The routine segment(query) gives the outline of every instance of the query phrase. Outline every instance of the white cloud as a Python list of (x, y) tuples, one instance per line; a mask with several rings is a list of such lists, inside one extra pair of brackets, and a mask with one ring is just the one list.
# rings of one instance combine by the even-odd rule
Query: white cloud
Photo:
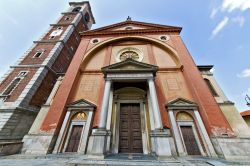
[(213, 8), (211, 14), (210, 15), (210, 19), (213, 19), (217, 13), (218, 12), (218, 8)]
[(223, 11), (231, 12), (237, 9), (241, 10), (242, 11), (246, 11), (244, 10), (250, 9), (250, 0), (223, 0), (221, 8), (222, 12)]
[(229, 19), (228, 17), (224, 17), (223, 20), (220, 21), (217, 25), (212, 32), (212, 34), (211, 38), (215, 37), (228, 23)]
[(232, 18), (232, 20), (235, 24), (236, 22), (241, 28), (243, 26), (245, 22), (245, 18), (242, 16), (239, 16)]
[(238, 77), (244, 78), (249, 77), (250, 77), (250, 69), (247, 69), (243, 70), (239, 75), (238, 73)]

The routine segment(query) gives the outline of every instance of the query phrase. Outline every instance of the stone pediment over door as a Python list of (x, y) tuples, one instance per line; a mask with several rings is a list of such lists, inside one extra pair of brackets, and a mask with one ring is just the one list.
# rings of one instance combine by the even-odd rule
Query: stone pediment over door
[(84, 99), (79, 99), (81, 100), (78, 100), (72, 103), (68, 104), (67, 108), (70, 109), (95, 109), (96, 107), (97, 106), (92, 103)]
[(105, 75), (109, 73), (153, 73), (155, 75), (156, 71), (157, 73), (158, 68), (157, 66), (141, 62), (136, 61), (130, 58), (127, 58), (127, 59), (121, 62), (116, 63), (102, 68), (102, 71)]
[(196, 103), (193, 102), (183, 98), (178, 98), (176, 99), (175, 99), (166, 104), (166, 107), (169, 109), (197, 109), (197, 107), (198, 107)]

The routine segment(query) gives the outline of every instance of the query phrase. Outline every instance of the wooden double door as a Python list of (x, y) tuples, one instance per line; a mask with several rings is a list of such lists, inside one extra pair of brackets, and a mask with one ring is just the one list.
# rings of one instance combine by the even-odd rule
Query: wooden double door
[(131, 103), (127, 104), (121, 104), (120, 107), (120, 119), (119, 138), (119, 153), (143, 153), (142, 140), (141, 123), (140, 108), (140, 104), (138, 103)]
[(180, 126), (180, 127), (182, 134), (184, 142), (186, 149), (188, 155), (201, 155), (201, 153), (198, 146), (197, 141), (194, 134), (192, 127), (193, 126)]
[(83, 125), (73, 125), (70, 137), (69, 136), (69, 141), (67, 147), (65, 151), (68, 152), (77, 152), (80, 141), (81, 135), (83, 129)]

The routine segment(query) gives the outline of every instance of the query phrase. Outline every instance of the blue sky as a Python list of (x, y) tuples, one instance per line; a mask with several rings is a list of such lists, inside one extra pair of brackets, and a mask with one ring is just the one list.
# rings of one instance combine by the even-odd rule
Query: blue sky
[[(181, 35), (197, 65), (214, 65), (214, 74), (218, 82), (230, 100), (235, 103), (239, 111), (249, 110), (244, 99), (246, 93), (250, 95), (250, 4), (250, 0), (191, 0), (187, 1), (175, 0), (156, 0), (152, 1), (140, 0), (90, 0), (96, 23), (93, 28), (99, 27), (123, 21), (129, 16), (134, 20), (169, 25), (174, 25), (183, 27)], [(14, 64), (21, 55), (31, 46), (33, 41), (38, 39), (49, 27), (49, 23), (55, 23), (61, 12), (65, 11), (68, 7), (68, 0), (7, 0), (9, 1), (0, 0), (0, 18), (1, 22), (0, 31), (0, 74), (1, 76), (8, 70), (9, 66)]]

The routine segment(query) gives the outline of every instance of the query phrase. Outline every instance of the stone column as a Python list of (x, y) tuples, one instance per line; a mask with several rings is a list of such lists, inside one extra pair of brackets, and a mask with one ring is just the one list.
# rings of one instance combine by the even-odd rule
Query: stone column
[(111, 80), (106, 79), (105, 83), (104, 92), (102, 103), (100, 116), (100, 120), (98, 125), (98, 129), (94, 129), (92, 130), (92, 134), (89, 140), (87, 152), (89, 158), (99, 158), (103, 159), (104, 158), (107, 151), (107, 142), (107, 138), (110, 137), (110, 131), (107, 131), (106, 127), (107, 121), (108, 109), (109, 105), (109, 101), (111, 86)]
[(179, 156), (185, 156), (186, 154), (184, 150), (183, 144), (182, 143), (181, 136), (178, 129), (178, 125), (177, 125), (175, 117), (172, 110), (168, 110), (169, 115), (172, 127), (172, 129), (173, 131), (176, 144), (178, 153), (179, 153)]
[(111, 80), (106, 80), (105, 83), (104, 93), (102, 103), (100, 118), (99, 125), (98, 127), (101, 129), (106, 129), (106, 124), (108, 111), (109, 101), (110, 94), (111, 84)]
[(149, 89), (150, 93), (150, 96), (153, 112), (155, 123), (155, 129), (160, 129), (164, 128), (162, 126), (162, 122), (160, 113), (159, 108), (157, 96), (154, 82), (153, 78), (149, 79), (148, 80)]
[(207, 132), (202, 120), (200, 115), (198, 111), (199, 110), (194, 110), (194, 113), (197, 120), (199, 126), (201, 130), (201, 132), (205, 142), (205, 147), (208, 151), (208, 155), (212, 157), (217, 157), (217, 155), (210, 139)]

